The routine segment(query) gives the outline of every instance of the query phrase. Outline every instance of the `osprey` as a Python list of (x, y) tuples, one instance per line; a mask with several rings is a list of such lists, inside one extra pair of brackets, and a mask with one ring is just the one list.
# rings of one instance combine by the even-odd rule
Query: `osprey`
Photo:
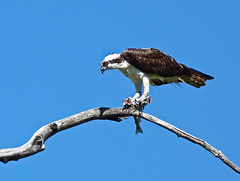
[[(188, 84), (197, 88), (207, 85), (205, 83), (206, 80), (214, 79), (214, 77), (203, 73), (192, 68), (188, 67), (183, 64), (177, 62), (175, 59), (159, 50), (154, 48), (140, 49), (130, 48), (119, 54), (114, 53), (107, 56), (104, 59), (101, 63), (101, 70), (102, 74), (105, 70), (112, 69), (118, 69), (134, 83), (136, 90), (135, 94), (131, 100), (132, 104), (139, 103), (144, 100), (149, 93), (149, 89), (150, 85), (159, 86), (164, 84), (175, 83), (179, 84), (181, 82)], [(142, 94), (142, 84), (144, 89)]]

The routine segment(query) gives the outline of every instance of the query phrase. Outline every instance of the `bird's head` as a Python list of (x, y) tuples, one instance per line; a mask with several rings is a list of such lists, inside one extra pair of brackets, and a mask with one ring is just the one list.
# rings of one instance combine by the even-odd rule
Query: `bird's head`
[(103, 61), (101, 63), (101, 72), (102, 74), (105, 70), (118, 69), (122, 68), (124, 59), (121, 58), (120, 54), (119, 54), (113, 53), (115, 54), (111, 54), (105, 57)]

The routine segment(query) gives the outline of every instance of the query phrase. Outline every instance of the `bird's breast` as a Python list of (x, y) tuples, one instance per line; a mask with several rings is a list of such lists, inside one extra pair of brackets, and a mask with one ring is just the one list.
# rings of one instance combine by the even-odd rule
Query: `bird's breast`
[(142, 81), (142, 80), (144, 73), (140, 70), (133, 66), (129, 64), (129, 65), (128, 67), (123, 69), (119, 69), (122, 73), (132, 80), (132, 82), (135, 82)]

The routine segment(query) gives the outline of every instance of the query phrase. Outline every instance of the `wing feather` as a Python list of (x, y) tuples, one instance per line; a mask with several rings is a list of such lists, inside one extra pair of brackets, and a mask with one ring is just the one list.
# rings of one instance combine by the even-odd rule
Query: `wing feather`
[(164, 77), (168, 77), (186, 75), (190, 75), (191, 73), (190, 69), (186, 66), (177, 62), (170, 56), (154, 48), (144, 49), (137, 49), (129, 48), (124, 51), (121, 55), (124, 59), (137, 68), (144, 72), (151, 74), (156, 74)]

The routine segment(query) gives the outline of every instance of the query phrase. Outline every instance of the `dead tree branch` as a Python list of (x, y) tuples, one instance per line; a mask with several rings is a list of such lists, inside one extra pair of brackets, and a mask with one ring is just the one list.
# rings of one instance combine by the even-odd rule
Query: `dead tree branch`
[(238, 173), (240, 173), (240, 168), (238, 167), (226, 157), (223, 153), (212, 146), (205, 141), (198, 138), (170, 124), (158, 118), (151, 115), (138, 110), (132, 107), (128, 108), (115, 108), (109, 109), (111, 108), (99, 107), (101, 108), (96, 108), (85, 111), (71, 116), (51, 123), (42, 127), (33, 134), (32, 138), (28, 142), (21, 146), (16, 148), (12, 148), (0, 149), (0, 162), (6, 163), (9, 161), (14, 160), (16, 161), (20, 159), (37, 153), (44, 150), (45, 146), (44, 144), (47, 139), (57, 133), (64, 130), (86, 122), (93, 120), (97, 120), (102, 119), (115, 121), (120, 122), (122, 117), (123, 118), (130, 116), (138, 116), (149, 121), (154, 123), (174, 133), (179, 137), (182, 137), (188, 140), (201, 146), (210, 152), (216, 157), (223, 161), (227, 165), (231, 168)]

